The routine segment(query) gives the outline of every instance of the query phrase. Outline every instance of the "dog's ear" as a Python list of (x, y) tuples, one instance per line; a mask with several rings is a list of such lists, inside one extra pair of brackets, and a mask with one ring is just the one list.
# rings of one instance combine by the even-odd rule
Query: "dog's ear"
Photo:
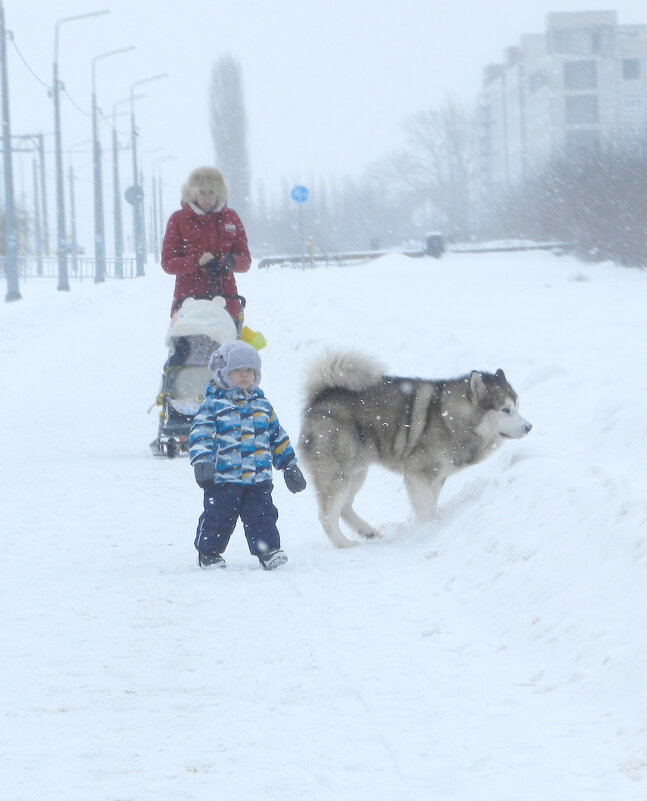
[(503, 381), (507, 382), (507, 380), (503, 370), (499, 368), (496, 372), (495, 375), (499, 380), (503, 382)]
[(478, 371), (472, 371), (469, 378), (469, 386), (471, 394), (473, 398), (478, 398), (485, 390), (482, 373)]

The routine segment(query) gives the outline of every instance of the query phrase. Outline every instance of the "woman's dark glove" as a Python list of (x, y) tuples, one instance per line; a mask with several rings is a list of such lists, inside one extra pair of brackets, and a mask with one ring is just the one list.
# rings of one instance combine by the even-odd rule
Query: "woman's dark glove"
[(228, 253), (220, 256), (220, 266), (221, 272), (231, 271), (234, 267), (235, 261), (234, 255), (232, 253)]
[(200, 487), (204, 489), (215, 484), (215, 467), (212, 461), (202, 461), (204, 462), (199, 462), (194, 465), (194, 473), (196, 482)]
[(215, 256), (214, 258), (202, 265), (204, 269), (215, 275), (220, 275), (231, 270), (234, 265), (234, 255), (229, 253)]
[(306, 488), (306, 481), (301, 471), (298, 466), (295, 465), (284, 469), (284, 479), (288, 490), (292, 493), (298, 493)]

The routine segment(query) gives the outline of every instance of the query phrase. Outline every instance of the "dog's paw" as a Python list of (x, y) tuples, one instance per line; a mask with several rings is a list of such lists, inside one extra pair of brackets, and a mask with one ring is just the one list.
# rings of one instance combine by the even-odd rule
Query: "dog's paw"
[(358, 546), (360, 543), (357, 541), (350, 540), (346, 538), (341, 539), (343, 540), (339, 540), (334, 543), (337, 548), (350, 548)]

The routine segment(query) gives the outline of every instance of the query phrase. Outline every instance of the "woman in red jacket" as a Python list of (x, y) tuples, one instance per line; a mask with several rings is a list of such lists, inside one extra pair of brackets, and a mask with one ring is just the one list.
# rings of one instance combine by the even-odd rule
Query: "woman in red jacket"
[[(246, 233), (238, 214), (227, 206), (228, 189), (221, 171), (211, 167), (199, 167), (192, 172), (182, 189), (181, 208), (169, 217), (162, 248), (161, 263), (165, 272), (176, 277), (171, 315), (175, 313), (187, 297), (209, 299), (218, 295), (227, 296), (238, 295), (234, 273), (248, 272), (251, 262)], [(241, 304), (236, 298), (229, 298), (226, 302), (227, 311), (237, 323), (241, 311)]]

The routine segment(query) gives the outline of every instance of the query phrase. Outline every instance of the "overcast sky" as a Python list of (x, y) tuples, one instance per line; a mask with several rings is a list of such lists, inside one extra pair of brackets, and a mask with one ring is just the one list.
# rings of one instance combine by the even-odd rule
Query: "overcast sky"
[[(277, 189), (281, 178), (306, 184), (315, 176), (354, 174), (402, 143), (401, 124), (407, 116), (440, 103), (449, 92), (471, 103), (479, 88), (484, 65), (501, 60), (504, 48), (518, 43), (522, 34), (543, 31), (547, 12), (603, 9), (612, 7), (592, 0), (499, 0), (494, 4), (473, 0), (454, 0), (442, 3), (425, 0), (230, 0), (226, 3), (215, 0), (42, 0), (4, 0), (6, 24), (28, 65), (43, 82), (51, 86), (55, 22), (62, 18), (109, 7), (111, 14), (60, 25), (59, 74), (73, 100), (85, 113), (79, 112), (65, 96), (62, 105), (64, 146), (80, 151), (73, 157), (83, 203), (83, 185), (91, 186), (90, 132), (91, 58), (133, 44), (138, 50), (97, 61), (97, 93), (99, 106), (110, 116), (114, 103), (129, 96), (131, 83), (165, 72), (170, 76), (139, 89), (147, 95), (135, 104), (145, 173), (157, 158), (176, 157), (160, 165), (165, 183), (178, 187), (192, 167), (215, 160), (206, 111), (211, 65), (221, 54), (229, 53), (240, 61), (243, 71), (253, 181), (264, 180), (269, 191)], [(46, 88), (28, 71), (12, 44), (8, 46), (12, 134), (45, 132), (52, 147), (53, 112)], [(620, 24), (647, 23), (646, 0), (618, 0), (615, 5)], [(17, 188), (31, 187), (31, 161), (17, 158)], [(110, 148), (109, 128), (102, 127), (103, 149)], [(120, 125), (128, 142), (129, 119), (121, 117)]]

